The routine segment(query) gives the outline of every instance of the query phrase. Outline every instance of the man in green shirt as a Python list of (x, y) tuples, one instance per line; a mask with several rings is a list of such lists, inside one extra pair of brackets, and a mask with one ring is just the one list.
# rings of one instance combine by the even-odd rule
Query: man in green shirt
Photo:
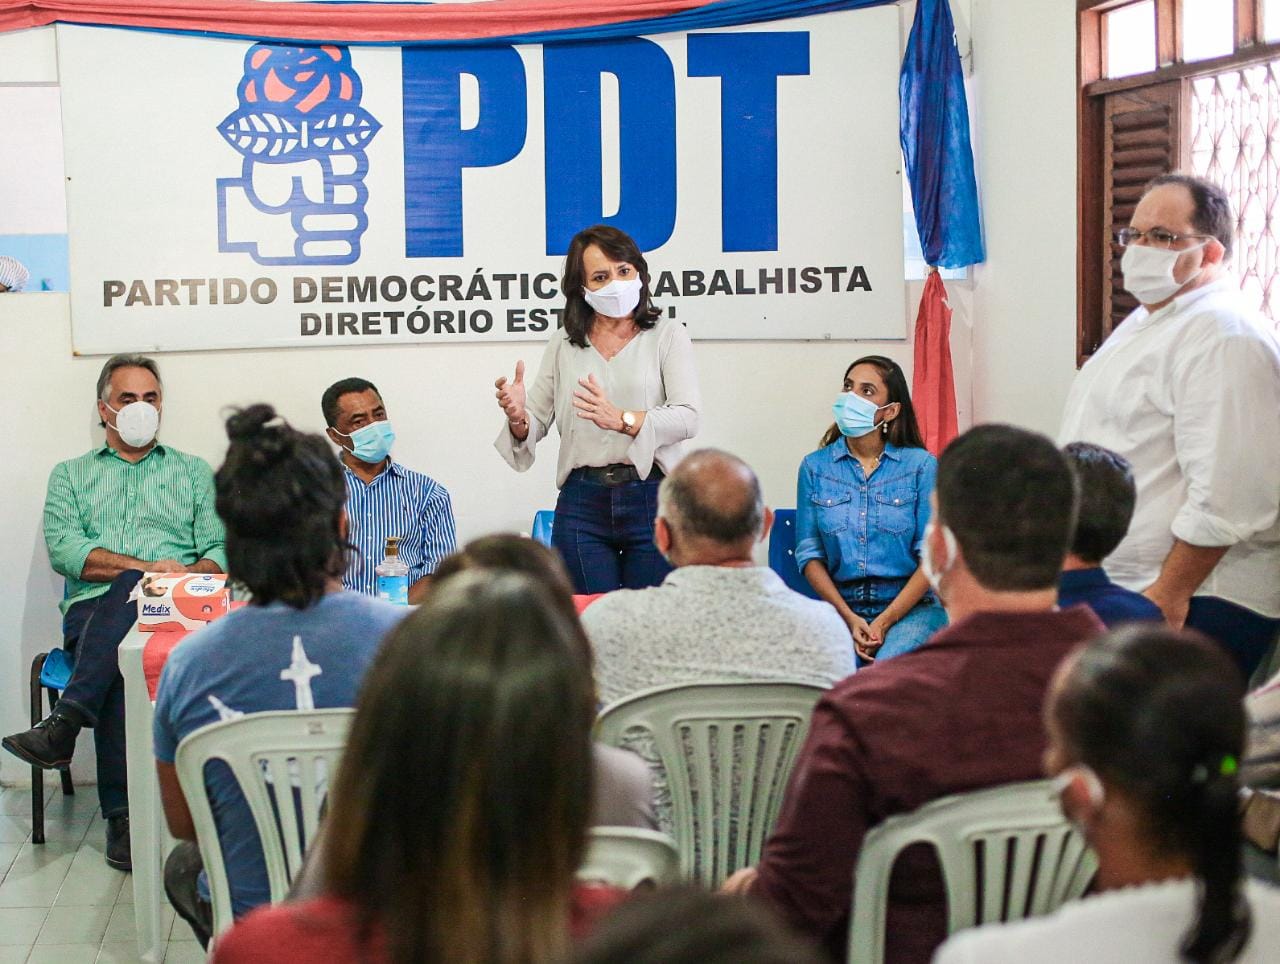
[(44, 531), (51, 567), (66, 578), (66, 594), (62, 603), (64, 648), (75, 657), (74, 674), (50, 716), (26, 732), (3, 738), (3, 747), (31, 764), (53, 770), (69, 766), (79, 730), (86, 725), (95, 729), (99, 800), (108, 822), (106, 860), (114, 868), (131, 870), (126, 777), (123, 682), (118, 669), (117, 647), (136, 621), (136, 604), (129, 597), (144, 572), (224, 572), (226, 563), (223, 526), (215, 513), (213, 475), (207, 462), (156, 441), (162, 406), (162, 387), (155, 361), (140, 355), (115, 355), (105, 363), (97, 383), (97, 410), (106, 434), (105, 445), (57, 465), (50, 475), (44, 511)]

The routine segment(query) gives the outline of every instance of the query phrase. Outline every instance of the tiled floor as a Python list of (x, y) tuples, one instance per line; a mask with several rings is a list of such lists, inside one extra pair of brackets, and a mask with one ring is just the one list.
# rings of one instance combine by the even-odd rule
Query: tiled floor
[[(130, 875), (109, 868), (104, 861), (105, 822), (98, 813), (95, 787), (79, 788), (73, 797), (64, 797), (52, 775), (46, 785), (46, 844), (31, 844), (30, 791), (23, 789), (0, 789), (0, 964), (92, 964), (96, 962), (135, 962), (139, 960), (135, 933), (133, 891)], [(177, 964), (203, 961), (206, 957), (187, 926), (167, 906), (162, 925), (169, 932), (165, 961)]]

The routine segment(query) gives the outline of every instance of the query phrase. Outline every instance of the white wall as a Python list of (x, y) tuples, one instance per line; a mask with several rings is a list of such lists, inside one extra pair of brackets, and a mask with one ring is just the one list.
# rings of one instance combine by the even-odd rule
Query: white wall
[[(975, 270), (973, 285), (950, 283), (961, 426), (995, 418), (1053, 431), (1074, 365), (1075, 300), (1074, 6), (1061, 0), (972, 0), (973, 112), (990, 263)], [(490, 447), (500, 423), (492, 397), (491, 382), (523, 357), (533, 363), (538, 350), (528, 345), (427, 345), (173, 354), (159, 356), (166, 387), (164, 439), (217, 465), (225, 445), (219, 412), (226, 405), (270, 400), (299, 427), (319, 429), (318, 395), (333, 379), (354, 373), (369, 377), (381, 386), (399, 433), (398, 458), (439, 478), (454, 494), (461, 539), (500, 529), (527, 530), (533, 511), (554, 504), (553, 453), (549, 449), (527, 476), (511, 472)], [(87, 450), (99, 440), (93, 412), (93, 384), (102, 359), (72, 356), (67, 301), (63, 294), (0, 296), (0, 357), (9, 368), (0, 431), (6, 457), (0, 466), (0, 732), (11, 733), (27, 726), (27, 675), (32, 654), (57, 642), (61, 581), (49, 571), (39, 520), (48, 470), (57, 461)], [(879, 350), (910, 366), (910, 330), (921, 286), (908, 285), (908, 341), (891, 343), (697, 343), (696, 352), (706, 407), (699, 444), (722, 446), (754, 464), (772, 505), (793, 505), (796, 466), (829, 421), (829, 407), (844, 367), (855, 355)], [(21, 52), (0, 58), (0, 83), (27, 80), (8, 72), (14, 62), (46, 81), (52, 49), (43, 31), (0, 39), (0, 52)], [(29, 771), (7, 754), (0, 754), (0, 781), (22, 782)], [(84, 739), (75, 769), (78, 777), (92, 776), (92, 740)], [(960, 7), (961, 32), (970, 10)]]

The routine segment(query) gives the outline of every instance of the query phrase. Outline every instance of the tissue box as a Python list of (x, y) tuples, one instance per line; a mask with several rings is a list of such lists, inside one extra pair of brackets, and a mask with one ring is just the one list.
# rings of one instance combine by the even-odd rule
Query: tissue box
[(229, 612), (230, 595), (224, 574), (146, 573), (138, 585), (138, 630), (142, 632), (197, 629)]

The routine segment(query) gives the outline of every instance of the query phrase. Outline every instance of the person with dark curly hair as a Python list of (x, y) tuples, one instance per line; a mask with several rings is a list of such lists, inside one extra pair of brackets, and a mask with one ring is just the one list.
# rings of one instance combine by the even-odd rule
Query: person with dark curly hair
[[(215, 478), (217, 509), (227, 528), (226, 545), (230, 580), (252, 593), (251, 603), (196, 632), (171, 653), (157, 689), (154, 740), (162, 798), (170, 832), (181, 841), (165, 865), (165, 886), (171, 902), (203, 943), (207, 943), (213, 919), (192, 819), (174, 768), (177, 746), (186, 735), (209, 724), (254, 712), (349, 707), (383, 636), (406, 614), (404, 607), (341, 588), (347, 553), (346, 488), (341, 467), (322, 436), (296, 431), (268, 405), (256, 404), (227, 419), (228, 453)], [(233, 776), (228, 769), (213, 765), (206, 778), (227, 870), (234, 913), (238, 916), (270, 898), (266, 868), (253, 818)]]

